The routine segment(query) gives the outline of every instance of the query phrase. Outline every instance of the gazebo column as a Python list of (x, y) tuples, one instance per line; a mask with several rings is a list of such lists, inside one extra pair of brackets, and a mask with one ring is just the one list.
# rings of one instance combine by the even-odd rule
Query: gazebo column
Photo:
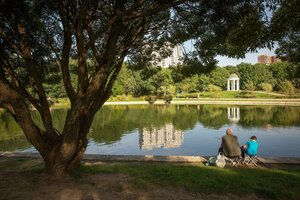
[(235, 82), (235, 92), (237, 89), (237, 80), (233, 81)]
[(237, 80), (237, 90), (239, 91), (240, 90), (239, 86), (240, 86), (239, 80)]
[(230, 80), (227, 80), (227, 91), (230, 91)]
[(235, 85), (234, 83), (235, 87), (235, 92), (237, 89), (237, 80), (234, 81)]
[(233, 86), (232, 90), (235, 91), (235, 80), (232, 81), (233, 85)]

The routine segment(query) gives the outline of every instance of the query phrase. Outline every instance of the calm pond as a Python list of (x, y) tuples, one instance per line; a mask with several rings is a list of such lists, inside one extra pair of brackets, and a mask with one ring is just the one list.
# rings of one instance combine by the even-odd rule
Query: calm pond
[[(239, 139), (240, 144), (244, 144), (251, 135), (257, 135), (259, 144), (259, 156), (266, 156), (300, 157), (300, 107), (270, 106), (248, 106), (204, 105), (172, 105), (168, 106), (162, 105), (153, 106), (149, 105), (134, 105), (126, 106), (105, 106), (97, 113), (89, 135), (89, 144), (86, 153), (91, 154), (134, 155), (202, 155), (206, 156), (215, 155), (220, 144), (220, 139), (224, 134), (226, 129), (231, 127)], [(27, 142), (20, 129), (8, 112), (0, 112), (0, 151), (11, 151), (36, 152), (36, 150)], [(62, 130), (67, 109), (56, 109), (52, 111), (55, 126), (58, 130)], [(31, 113), (37, 124), (41, 125), (37, 112)]]

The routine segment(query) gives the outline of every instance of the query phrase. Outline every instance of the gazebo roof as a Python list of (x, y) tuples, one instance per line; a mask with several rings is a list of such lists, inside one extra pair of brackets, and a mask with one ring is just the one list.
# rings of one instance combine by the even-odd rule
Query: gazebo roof
[(234, 73), (235, 74), (231, 74), (228, 79), (230, 80), (231, 79), (239, 79), (238, 75)]

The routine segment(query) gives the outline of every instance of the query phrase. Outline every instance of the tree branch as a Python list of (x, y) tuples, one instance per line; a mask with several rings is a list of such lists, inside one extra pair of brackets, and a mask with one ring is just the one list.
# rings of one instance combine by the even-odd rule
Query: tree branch
[(20, 126), (25, 134), (26, 138), (30, 141), (30, 143), (34, 145), (36, 149), (40, 152), (43, 157), (45, 156), (50, 152), (51, 148), (48, 144), (49, 140), (48, 142), (46, 141), (41, 133), (40, 129), (36, 126), (31, 117), (30, 112), (27, 107), (25, 102), (22, 99), (18, 93), (14, 91), (11, 87), (4, 82), (0, 80), (0, 106), (6, 108), (14, 117), (16, 121)]
[[(9, 85), (21, 95), (30, 101), (35, 108), (40, 111), (41, 111), (41, 107), (38, 100), (36, 99), (31, 95), (28, 92), (25, 88), (21, 86), (21, 82), (17, 76), (15, 74), (11, 67), (8, 63), (9, 63), (5, 58), (1, 58), (3, 59), (1, 71), (3, 70), (7, 72), (1, 72), (3, 75), (2, 80), (6, 81)], [(11, 85), (4, 74), (8, 74), (11, 78), (11, 80), (15, 83)]]
[(87, 56), (87, 52), (85, 48), (84, 47), (84, 36), (85, 38), (83, 31), (85, 27), (85, 25), (87, 13), (88, 8), (90, 4), (90, 0), (85, 0), (84, 2), (83, 0), (83, 5), (81, 5), (77, 19), (76, 33), (76, 37), (78, 56), (78, 69), (79, 67), (78, 74), (78, 82), (77, 93), (79, 96), (83, 96), (88, 85), (88, 81), (87, 62), (86, 64)]
[(67, 94), (71, 102), (71, 104), (73, 104), (76, 98), (76, 94), (71, 83), (71, 79), (70, 74), (69, 67), (70, 51), (72, 43), (72, 39), (71, 28), (67, 14), (64, 9), (64, 5), (61, 1), (59, 4), (59, 14), (61, 18), (63, 27), (64, 35), (64, 41), (62, 50), (62, 54), (60, 63), (64, 85)]
[(32, 52), (31, 47), (29, 43), (27, 34), (25, 30), (25, 27), (20, 23), (18, 23), (18, 25), (17, 30), (20, 36), (22, 45), (22, 56), (26, 62), (26, 66), (32, 77), (37, 90), (37, 93), (40, 99), (42, 111), (41, 115), (46, 131), (46, 133), (53, 135), (57, 134), (56, 133), (53, 128), (53, 124), (47, 99), (45, 91), (37, 69), (36, 68), (37, 63), (35, 61), (32, 56)]

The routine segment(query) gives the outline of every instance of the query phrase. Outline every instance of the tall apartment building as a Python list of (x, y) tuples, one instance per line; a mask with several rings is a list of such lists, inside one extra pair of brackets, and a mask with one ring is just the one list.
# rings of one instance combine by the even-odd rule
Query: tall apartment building
[(258, 57), (258, 63), (265, 64), (270, 64), (278, 62), (282, 61), (279, 59), (281, 58), (276, 57), (276, 56), (260, 55)]
[(182, 47), (179, 45), (171, 49), (172, 52), (170, 56), (161, 60), (161, 61), (157, 63), (157, 66), (164, 67), (162, 68), (167, 68), (171, 66), (175, 66), (179, 64), (183, 64), (182, 63), (183, 54)]

